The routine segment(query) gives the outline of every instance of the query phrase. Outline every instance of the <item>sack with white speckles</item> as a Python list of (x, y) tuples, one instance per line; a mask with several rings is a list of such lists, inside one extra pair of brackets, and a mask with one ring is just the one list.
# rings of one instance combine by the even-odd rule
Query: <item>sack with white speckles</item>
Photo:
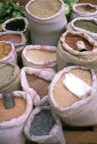
[(39, 106), (41, 107), (36, 107), (33, 112), (32, 112), (25, 125), (24, 130), (24, 131), (26, 138), (30, 140), (31, 141), (38, 142), (36, 143), (43, 144), (65, 144), (65, 141), (62, 129), (61, 121), (60, 120), (55, 113), (51, 110), (50, 106)]

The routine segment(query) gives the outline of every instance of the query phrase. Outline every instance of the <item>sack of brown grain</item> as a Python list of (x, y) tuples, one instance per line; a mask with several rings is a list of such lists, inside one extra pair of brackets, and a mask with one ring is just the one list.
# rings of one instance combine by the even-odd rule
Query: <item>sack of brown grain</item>
[(20, 91), (14, 91), (13, 94), (15, 102), (15, 107), (12, 109), (5, 109), (4, 105), (3, 104), (3, 97), (1, 93), (0, 96), (0, 144), (25, 144), (25, 137), (23, 131), (24, 126), (26, 121), (32, 110), (32, 102), (30, 97), (27, 93)]
[(97, 125), (97, 84), (97, 79), (95, 74), (93, 70), (88, 68), (77, 66), (70, 66), (66, 68), (65, 68), (56, 74), (50, 85), (49, 90), (48, 98), (51, 106), (54, 111), (56, 112), (63, 122), (75, 126), (86, 126)]
[(32, 98), (32, 102), (33, 100), (34, 105), (42, 105), (47, 103), (48, 101), (48, 88), (55, 74), (55, 71), (54, 70), (49, 68), (45, 69), (38, 69), (29, 67), (25, 67), (21, 69), (21, 72), (20, 77), (22, 89), (23, 89), (26, 93), (27, 91)]

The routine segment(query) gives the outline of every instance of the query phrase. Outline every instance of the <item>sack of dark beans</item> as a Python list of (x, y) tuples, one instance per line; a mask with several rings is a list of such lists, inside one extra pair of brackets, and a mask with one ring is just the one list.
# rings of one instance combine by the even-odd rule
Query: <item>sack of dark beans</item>
[(55, 113), (51, 110), (50, 106), (39, 106), (41, 107), (36, 107), (29, 117), (25, 125), (24, 130), (24, 131), (26, 138), (30, 140), (31, 141), (44, 144), (65, 144), (65, 141), (62, 129), (61, 121), (60, 120)]

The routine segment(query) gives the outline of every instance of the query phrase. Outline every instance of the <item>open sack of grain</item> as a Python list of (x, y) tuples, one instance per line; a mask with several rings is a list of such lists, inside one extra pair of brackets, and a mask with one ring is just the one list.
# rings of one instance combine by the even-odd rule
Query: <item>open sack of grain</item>
[(66, 31), (61, 37), (58, 44), (57, 53), (57, 69), (58, 71), (66, 67), (67, 66), (73, 65), (77, 65), (93, 68), (96, 66), (97, 66), (97, 42), (92, 39), (94, 38), (92, 38), (88, 35), (82, 32), (70, 31)]
[(40, 144), (40, 143), (45, 144), (65, 144), (65, 141), (62, 129), (61, 121), (60, 120), (57, 116), (54, 111), (51, 110), (50, 106), (42, 106), (40, 107), (36, 107), (29, 117), (25, 125), (24, 130), (24, 131), (26, 138), (30, 140), (31, 141), (32, 141), (36, 142)]
[(86, 67), (74, 66), (70, 66), (66, 68), (65, 68), (56, 74), (50, 85), (49, 90), (48, 98), (51, 106), (54, 111), (56, 112), (63, 122), (75, 126), (84, 126), (97, 125), (97, 101), (97, 81), (96, 76), (92, 69), (84, 68)]
[(5, 62), (9, 62), (17, 64), (17, 56), (15, 48), (13, 44), (9, 42), (4, 41), (0, 41), (0, 63)]
[(55, 71), (52, 69), (46, 68), (48, 69), (38, 69), (29, 67), (25, 67), (21, 69), (21, 73), (20, 76), (22, 89), (27, 92), (28, 92), (32, 99), (34, 105), (42, 105), (48, 103), (48, 88), (55, 74)]
[(10, 63), (0, 63), (0, 93), (7, 93), (11, 92), (15, 90), (20, 90), (21, 86), (20, 88), (20, 69), (17, 65)]
[(73, 7), (73, 18), (82, 17), (92, 17), (97, 18), (97, 6), (95, 5), (93, 5), (89, 3), (76, 3), (78, 4), (74, 4)]
[(56, 53), (56, 49), (58, 49), (54, 46), (49, 46), (33, 45), (29, 45), (25, 47), (22, 53), (22, 57), (23, 65), (26, 66), (36, 68), (52, 68), (56, 69), (56, 59), (57, 61)]
[[(5, 104), (4, 106), (5, 99), (4, 99), (2, 94), (0, 94), (0, 144), (25, 144), (25, 137), (23, 131), (24, 126), (26, 121), (32, 110), (32, 102), (30, 97), (27, 93), (20, 91), (15, 91), (11, 94), (13, 94), (14, 101), (15, 103), (14, 107), (10, 109), (6, 109)], [(8, 102), (8, 98), (7, 96), (7, 100)], [(9, 101), (10, 103), (10, 100)]]

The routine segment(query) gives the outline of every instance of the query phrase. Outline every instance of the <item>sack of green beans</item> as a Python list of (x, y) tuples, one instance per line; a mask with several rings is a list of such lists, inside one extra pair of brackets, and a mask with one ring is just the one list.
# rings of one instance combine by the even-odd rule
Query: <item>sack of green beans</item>
[(87, 68), (78, 66), (69, 66), (58, 72), (55, 76), (50, 85), (49, 90), (48, 98), (51, 106), (52, 108), (58, 115), (62, 121), (70, 125), (77, 126), (90, 126), (97, 125), (97, 80), (96, 75), (92, 69)]
[(44, 68), (52, 68), (56, 69), (56, 59), (57, 61), (56, 52), (57, 48), (54, 46), (38, 45), (27, 45), (24, 49), (22, 53), (22, 58), (23, 64), (26, 68), (26, 66), (36, 68), (41, 68), (39, 69)]
[[(30, 97), (27, 93), (20, 91), (13, 91), (12, 93), (14, 101), (14, 107), (12, 107), (9, 109), (8, 107), (6, 108), (5, 106), (8, 106), (8, 103), (12, 99), (9, 99), (9, 95), (8, 93), (8, 97), (6, 93), (7, 98), (6, 96), (7, 103), (6, 101), (5, 103), (5, 96), (1, 94), (0, 95), (0, 144), (25, 144), (25, 137), (23, 131), (24, 126), (26, 121), (30, 114), (32, 110), (32, 102)], [(12, 103), (9, 104), (12, 105)]]
[(54, 70), (49, 68), (45, 69), (38, 69), (29, 67), (25, 67), (21, 69), (21, 72), (20, 77), (22, 89), (26, 92), (28, 92), (32, 99), (34, 105), (40, 105), (47, 104), (48, 102), (48, 88), (55, 74), (55, 71)]
[(61, 121), (60, 120), (55, 113), (51, 110), (50, 106), (43, 106), (39, 107), (36, 107), (29, 117), (25, 125), (24, 130), (24, 131), (26, 138), (30, 140), (31, 141), (32, 141), (36, 142), (40, 144), (40, 143), (45, 144), (65, 144), (65, 141), (62, 129)]
[(66, 67), (72, 65), (77, 65), (93, 68), (96, 66), (97, 66), (97, 43), (93, 38), (86, 34), (82, 32), (72, 31), (66, 31), (60, 38), (58, 45), (57, 52), (57, 69), (58, 71), (61, 70)]
[(10, 63), (0, 63), (0, 93), (7, 93), (11, 92), (15, 90), (20, 90), (21, 89), (20, 82), (20, 69), (17, 65)]

